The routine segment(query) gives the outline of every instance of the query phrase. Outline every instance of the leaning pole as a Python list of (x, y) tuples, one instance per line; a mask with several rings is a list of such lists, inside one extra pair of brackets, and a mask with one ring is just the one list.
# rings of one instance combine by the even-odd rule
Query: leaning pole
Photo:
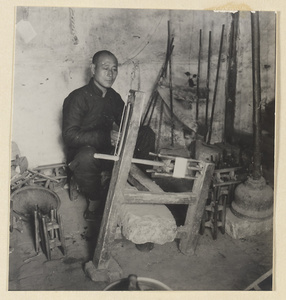
[(265, 183), (267, 182), (262, 175), (261, 155), (262, 151), (261, 146), (261, 91), (260, 68), (260, 44), (259, 21), (259, 12), (251, 12), (252, 54), (253, 96), (253, 171), (252, 173), (245, 182), (237, 186), (234, 195), (234, 199), (231, 204), (230, 210), (228, 210), (226, 218), (226, 232), (234, 238), (242, 238), (262, 233), (271, 230), (273, 221), (273, 191), (271, 187)]

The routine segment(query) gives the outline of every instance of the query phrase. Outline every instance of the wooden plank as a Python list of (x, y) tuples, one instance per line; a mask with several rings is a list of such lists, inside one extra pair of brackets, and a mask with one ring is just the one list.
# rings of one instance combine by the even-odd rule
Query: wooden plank
[[(132, 158), (132, 163), (147, 165), (154, 166), (164, 166), (164, 164), (163, 162), (148, 160), (144, 159)], [(94, 158), (108, 160), (117, 161), (119, 160), (119, 156), (117, 155), (112, 155), (97, 153), (95, 153), (94, 156)]]
[(195, 194), (191, 193), (174, 193), (162, 192), (158, 193), (146, 191), (134, 191), (128, 190), (130, 191), (125, 191), (124, 196), (124, 203), (133, 204), (191, 204), (195, 203), (197, 197)]
[(261, 287), (260, 289), (259, 284), (263, 282), (266, 279), (272, 275), (272, 269), (269, 270), (269, 271), (264, 274), (255, 281), (245, 289), (245, 291), (249, 291), (253, 289), (257, 290), (261, 290)]
[[(152, 177), (156, 178), (169, 177), (174, 177), (173, 174), (174, 173), (166, 173), (152, 172)], [(192, 180), (196, 180), (198, 177), (190, 176), (186, 175), (184, 177), (180, 177), (183, 178)]]
[[(175, 160), (177, 156), (173, 156), (161, 154), (158, 154), (150, 152), (149, 155), (152, 156), (153, 156), (165, 159)], [(188, 158), (188, 162), (193, 163), (202, 163), (202, 161), (201, 160), (189, 159)]]
[(238, 184), (242, 182), (240, 181), (236, 180), (238, 181), (229, 181), (218, 183), (214, 183), (213, 185), (214, 187), (223, 186), (227, 186), (233, 184)]
[(34, 171), (39, 170), (52, 169), (57, 168), (64, 167), (68, 166), (64, 163), (55, 163), (57, 164), (52, 164), (39, 166), (35, 168), (33, 168)]
[(131, 183), (140, 191), (146, 191), (159, 192), (163, 192), (163, 190), (142, 171), (136, 165), (132, 164), (130, 170), (128, 180)]
[(123, 141), (122, 154), (118, 161), (115, 162), (113, 169), (112, 176), (105, 206), (105, 208), (98, 239), (93, 259), (94, 266), (98, 269), (107, 269), (110, 258), (111, 245), (115, 238), (118, 215), (118, 207), (123, 201), (123, 188), (126, 184), (137, 137), (138, 133), (141, 116), (141, 109), (143, 102), (143, 98), (144, 94), (139, 92), (131, 91), (128, 99), (131, 103), (131, 113), (129, 125), (125, 133), (122, 137)]
[(186, 217), (184, 226), (186, 230), (186, 238), (180, 240), (179, 249), (185, 254), (194, 253), (196, 248), (199, 231), (201, 221), (205, 207), (206, 201), (207, 200), (209, 187), (212, 179), (214, 168), (214, 164), (206, 163), (203, 171), (201, 176), (194, 182), (193, 192), (195, 192), (198, 196), (195, 203), (193, 205), (189, 205)]

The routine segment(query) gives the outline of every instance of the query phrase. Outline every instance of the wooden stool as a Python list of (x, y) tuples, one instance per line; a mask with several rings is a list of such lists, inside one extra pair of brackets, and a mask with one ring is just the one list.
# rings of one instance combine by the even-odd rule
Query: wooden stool
[(204, 234), (205, 227), (209, 227), (211, 230), (212, 236), (214, 240), (217, 238), (218, 227), (224, 235), (225, 231), (225, 225), (226, 207), (230, 200), (233, 196), (236, 185), (242, 181), (237, 180), (236, 171), (241, 168), (237, 167), (233, 168), (219, 169), (214, 171), (211, 189), (209, 191), (209, 200), (205, 208), (204, 217), (203, 215), (200, 231), (201, 234)]
[(48, 260), (51, 260), (51, 250), (59, 246), (64, 256), (66, 253), (66, 249), (63, 229), (61, 217), (62, 216), (57, 214), (57, 210), (52, 208), (49, 215), (43, 215), (37, 207), (34, 212), (35, 228), (35, 249), (38, 254), (40, 247), (40, 241), (42, 244), (42, 249), (45, 249), (46, 255)]

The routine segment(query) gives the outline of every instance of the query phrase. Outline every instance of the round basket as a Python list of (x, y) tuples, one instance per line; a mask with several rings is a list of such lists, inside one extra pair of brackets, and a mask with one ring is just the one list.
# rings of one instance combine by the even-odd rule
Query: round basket
[(60, 205), (60, 198), (56, 193), (49, 189), (43, 187), (35, 186), (29, 186), (18, 189), (11, 194), (11, 198), (13, 209), (13, 211), (22, 217), (27, 218), (31, 217), (34, 213), (36, 206), (37, 206), (42, 214), (47, 214), (50, 212), (51, 208), (55, 209), (59, 209)]
[[(139, 287), (141, 291), (162, 291), (166, 290), (171, 291), (171, 290), (168, 286), (157, 280), (151, 278), (139, 277), (138, 276), (137, 280)], [(105, 287), (104, 291), (116, 291), (123, 290), (122, 287), (127, 285), (124, 283), (128, 283), (128, 278), (124, 278), (124, 279), (119, 280), (112, 283)]]

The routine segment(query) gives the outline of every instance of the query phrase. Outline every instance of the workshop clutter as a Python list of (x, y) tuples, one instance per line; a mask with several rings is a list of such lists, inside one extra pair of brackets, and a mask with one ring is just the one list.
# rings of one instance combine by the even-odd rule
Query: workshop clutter
[(56, 247), (60, 247), (65, 255), (65, 245), (61, 217), (57, 212), (60, 206), (60, 198), (54, 191), (55, 187), (65, 185), (67, 176), (65, 163), (59, 163), (47, 165), (43, 165), (32, 169), (28, 169), (28, 161), (26, 157), (21, 155), (20, 151), (16, 143), (12, 141), (11, 148), (11, 169), (10, 190), (11, 194), (10, 199), (10, 233), (15, 229), (23, 233), (23, 221), (31, 224), (34, 232), (35, 250), (39, 254), (40, 244), (49, 261), (51, 258), (51, 251)]
[(61, 216), (57, 213), (61, 203), (58, 195), (53, 191), (47, 188), (38, 186), (25, 186), (16, 190), (11, 194), (10, 205), (10, 232), (13, 232), (13, 228), (18, 229), (19, 225), (23, 221), (32, 224), (34, 234), (35, 250), (38, 255), (40, 249), (40, 245), (48, 260), (51, 260), (51, 250), (57, 247), (61, 248), (63, 254), (65, 255), (66, 251)]
[(59, 186), (63, 186), (66, 182), (67, 177), (66, 172), (66, 163), (58, 163), (56, 164), (45, 165), (32, 169), (26, 169), (23, 173), (18, 173), (11, 178), (10, 189), (11, 187), (11, 192), (28, 185), (36, 185), (40, 186), (54, 190), (55, 187)]

